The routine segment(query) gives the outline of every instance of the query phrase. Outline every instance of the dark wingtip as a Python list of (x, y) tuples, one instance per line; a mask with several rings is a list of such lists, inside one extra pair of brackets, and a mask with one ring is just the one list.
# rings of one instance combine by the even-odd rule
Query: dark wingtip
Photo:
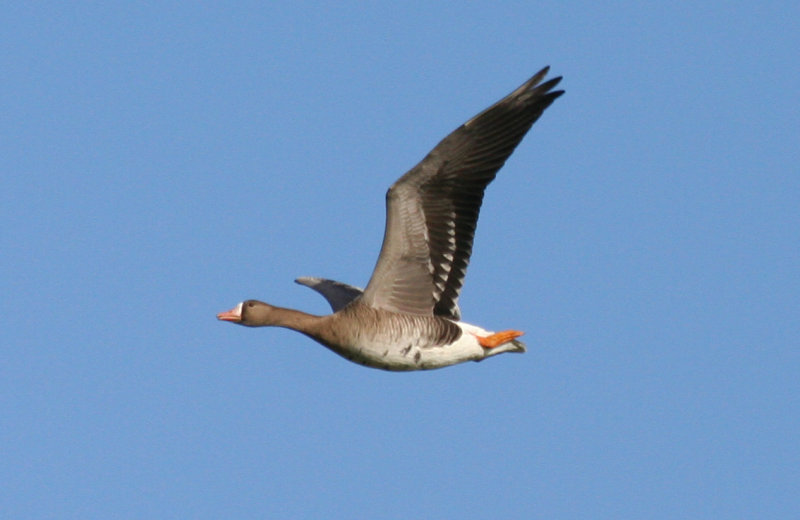
[[(558, 85), (562, 80), (564, 76), (558, 76), (536, 86), (537, 87), (533, 90), (547, 100), (548, 105), (566, 92), (563, 89), (554, 91), (551, 90)], [(549, 66), (542, 70), (544, 71), (549, 70)], [(538, 76), (542, 73), (540, 72), (537, 76)]]
[(547, 81), (538, 86), (536, 90), (548, 91), (558, 85), (563, 78), (562, 76), (558, 76)]
[[(509, 98), (526, 97), (532, 94), (542, 95), (547, 94), (550, 98), (552, 93), (548, 92), (562, 80), (562, 75), (541, 83), (550, 70), (550, 65), (544, 67), (536, 73), (524, 83), (515, 90), (508, 96)], [(561, 94), (552, 97), (553, 100)]]

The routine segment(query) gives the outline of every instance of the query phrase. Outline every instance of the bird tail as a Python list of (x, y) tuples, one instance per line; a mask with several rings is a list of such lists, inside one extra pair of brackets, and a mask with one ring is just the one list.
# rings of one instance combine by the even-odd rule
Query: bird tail
[(527, 351), (526, 346), (523, 342), (516, 339), (515, 339), (510, 342), (510, 343), (515, 348), (510, 348), (506, 351), (508, 352), (512, 352), (523, 353)]

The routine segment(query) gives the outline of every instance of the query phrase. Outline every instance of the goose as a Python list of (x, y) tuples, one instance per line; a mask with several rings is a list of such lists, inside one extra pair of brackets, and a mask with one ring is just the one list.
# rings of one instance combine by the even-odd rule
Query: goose
[(242, 301), (231, 310), (217, 314), (219, 320), (251, 327), (278, 326), (301, 332), (350, 361), (369, 367), (393, 371), (434, 369), (469, 361), (477, 361), (506, 352), (525, 352), (526, 346), (517, 338), (524, 333), (514, 329), (492, 332), (462, 321), (458, 301), (472, 250), (474, 234), (485, 189), (537, 119), (565, 91), (552, 89), (563, 79), (558, 77), (542, 82), (550, 69), (545, 67), (507, 96), (469, 120), (447, 136), (420, 162), (396, 181), (387, 191), (385, 232), (377, 263), (365, 289), (314, 276), (299, 278), (295, 281), (320, 293), (328, 301), (333, 313), (321, 316), (275, 306), (256, 300)]

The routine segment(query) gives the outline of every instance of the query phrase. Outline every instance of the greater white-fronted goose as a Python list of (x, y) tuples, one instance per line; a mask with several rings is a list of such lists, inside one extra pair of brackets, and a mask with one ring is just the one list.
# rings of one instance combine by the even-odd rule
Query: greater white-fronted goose
[(469, 260), (484, 190), (539, 116), (563, 91), (554, 89), (561, 76), (541, 83), (550, 68), (546, 67), (506, 97), (468, 121), (445, 138), (417, 165), (394, 183), (386, 194), (386, 228), (380, 255), (370, 281), (364, 290), (339, 282), (317, 278), (298, 278), (297, 282), (317, 290), (328, 300), (334, 312), (325, 316), (317, 316), (252, 300), (241, 302), (231, 310), (217, 315), (218, 319), (248, 326), (276, 326), (289, 328), (303, 333), (349, 360), (363, 365), (387, 370), (402, 371), (438, 368), (470, 360), (476, 361), (505, 352), (525, 352), (525, 345), (516, 339), (522, 332), (511, 330), (494, 333), (461, 321), (458, 300)]

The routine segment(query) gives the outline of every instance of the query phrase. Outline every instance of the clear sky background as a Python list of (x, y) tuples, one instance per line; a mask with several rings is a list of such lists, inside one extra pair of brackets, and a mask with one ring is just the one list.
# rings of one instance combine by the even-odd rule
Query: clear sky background
[[(25, 519), (340, 518), (799, 518), (800, 512), (800, 9), (798, 2), (493, 2), (458, 3), (240, 2), (231, 7), (196, 3), (6, 4), (0, 22), (0, 136), (3, 323), (0, 371), (0, 517)], [(351, 364), (299, 334), (277, 329), (248, 329), (216, 321), (215, 314), (248, 297), (325, 314), (323, 298), (291, 280), (311, 274), (364, 285), (375, 263), (384, 227), (384, 190), (450, 131), (549, 64), (567, 92), (540, 119), (487, 192), (461, 306), (465, 320), (493, 329), (521, 328), (530, 351), (423, 373), (387, 373)]]

